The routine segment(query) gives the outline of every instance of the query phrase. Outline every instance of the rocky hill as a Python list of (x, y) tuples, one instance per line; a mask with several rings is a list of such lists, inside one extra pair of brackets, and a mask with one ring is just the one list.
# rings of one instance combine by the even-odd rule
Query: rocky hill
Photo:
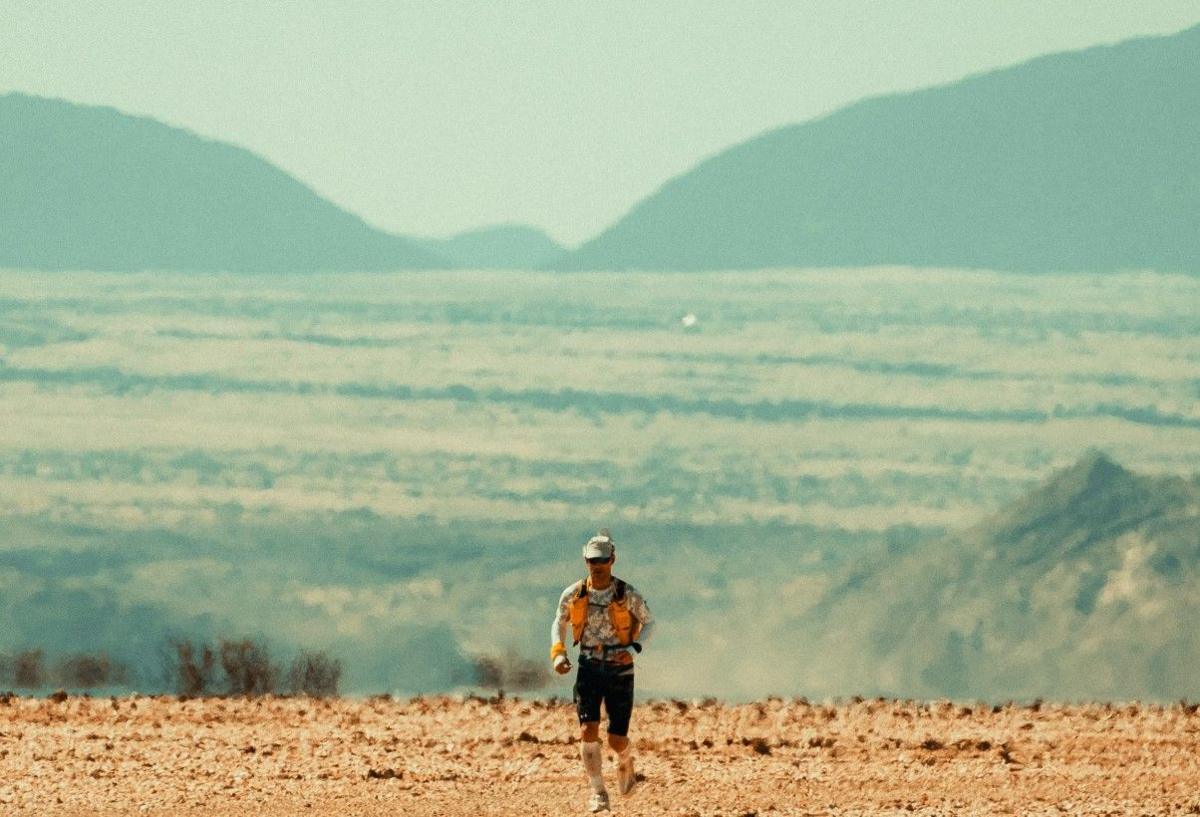
[(1168, 699), (1198, 695), (1194, 669), (1200, 665), (1200, 640), (1194, 626), (1200, 608), (1200, 479), (1133, 474), (1102, 454), (1094, 452), (973, 529), (873, 563), (859, 565), (830, 590), (798, 628), (817, 633), (818, 664), (824, 673), (866, 691), (899, 690), (905, 694), (968, 697), (1145, 698)]

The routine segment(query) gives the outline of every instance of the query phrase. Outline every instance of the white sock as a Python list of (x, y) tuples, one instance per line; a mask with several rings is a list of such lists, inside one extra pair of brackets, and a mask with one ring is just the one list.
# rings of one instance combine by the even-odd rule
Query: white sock
[(602, 749), (600, 741), (590, 742), (581, 742), (581, 758), (593, 792), (600, 792), (605, 790), (602, 774)]

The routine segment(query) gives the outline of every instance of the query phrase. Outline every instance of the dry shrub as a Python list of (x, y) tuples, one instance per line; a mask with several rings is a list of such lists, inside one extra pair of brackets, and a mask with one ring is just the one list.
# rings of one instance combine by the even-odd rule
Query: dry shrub
[[(249, 697), (274, 693), (281, 681), (289, 692), (314, 697), (332, 697), (338, 694), (343, 671), (342, 662), (320, 651), (304, 650), (292, 661), (285, 674), (272, 660), (266, 643), (247, 638), (237, 639), (219, 639), (214, 647), (208, 643), (180, 639), (171, 641), (169, 654), (165, 655), (168, 682), (174, 685), (179, 695), (186, 697), (199, 697), (216, 694), (225, 694)], [(223, 688), (217, 677), (218, 669), (223, 676)]]
[(475, 682), (481, 686), (518, 691), (539, 689), (547, 684), (549, 675), (544, 662), (528, 658), (511, 650), (499, 656), (482, 656), (475, 658), (473, 665)]
[(762, 737), (756, 737), (751, 739), (743, 738), (743, 745), (747, 745), (751, 746), (754, 752), (761, 755), (770, 755), (772, 750), (767, 740)]
[(213, 680), (216, 658), (213, 648), (207, 644), (197, 644), (184, 640), (176, 640), (171, 645), (174, 659), (170, 674), (180, 695), (195, 697), (210, 694), (213, 688)]
[(45, 686), (47, 682), (43, 651), (39, 649), (30, 649), (17, 653), (12, 659), (12, 673), (14, 685), (21, 688), (35, 688)]
[(221, 640), (219, 646), (220, 662), (226, 678), (228, 693), (232, 695), (254, 696), (274, 693), (279, 671), (271, 662), (268, 649), (264, 644), (248, 639), (241, 640)]
[(78, 654), (64, 658), (56, 665), (55, 676), (58, 683), (66, 687), (89, 688), (124, 684), (128, 676), (125, 666), (112, 660), (104, 652), (95, 654)]
[(13, 655), (0, 655), (0, 679), (19, 688), (41, 688), (53, 684), (58, 686), (85, 689), (126, 683), (128, 676), (128, 668), (102, 652), (93, 654), (80, 653), (63, 657), (54, 663), (52, 671), (47, 669), (47, 659), (42, 649), (27, 649)]
[(382, 780), (399, 779), (403, 777), (403, 771), (398, 772), (392, 768), (386, 768), (380, 769), (370, 768), (366, 776), (368, 780)]
[(337, 697), (343, 668), (340, 661), (332, 658), (323, 652), (303, 650), (292, 662), (287, 673), (287, 689), (294, 694), (301, 694), (313, 697)]

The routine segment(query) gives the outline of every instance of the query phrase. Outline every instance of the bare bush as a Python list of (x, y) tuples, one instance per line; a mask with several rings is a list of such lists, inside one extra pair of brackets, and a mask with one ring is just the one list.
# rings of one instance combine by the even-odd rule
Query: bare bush
[(292, 661), (287, 674), (287, 686), (290, 693), (307, 695), (313, 697), (337, 697), (343, 668), (341, 661), (330, 657), (325, 652), (304, 650)]
[(167, 683), (172, 684), (181, 696), (196, 697), (217, 694), (241, 695), (249, 697), (274, 693), (281, 682), (289, 692), (317, 697), (330, 697), (338, 695), (343, 669), (342, 662), (320, 651), (302, 650), (284, 672), (272, 660), (266, 643), (247, 638), (237, 639), (219, 639), (214, 646), (207, 642), (178, 639), (170, 642), (170, 654), (163, 657)]
[(473, 668), (476, 682), (479, 686), (518, 691), (539, 689), (549, 681), (549, 675), (543, 662), (528, 658), (510, 650), (499, 656), (479, 656), (474, 659)]
[(216, 661), (216, 656), (212, 647), (203, 643), (195, 644), (186, 640), (177, 640), (171, 643), (173, 654), (173, 664), (168, 674), (175, 685), (176, 690), (179, 694), (191, 697), (201, 696), (212, 693), (213, 688), (213, 678)]
[(274, 693), (279, 672), (277, 668), (271, 664), (268, 648), (263, 644), (249, 639), (235, 640), (221, 640), (219, 646), (220, 662), (226, 677), (228, 694), (233, 695), (253, 696)]
[(21, 688), (36, 688), (45, 686), (47, 682), (43, 650), (39, 649), (30, 649), (17, 653), (12, 659), (12, 673), (14, 686)]
[(57, 663), (54, 676), (57, 683), (66, 687), (89, 688), (122, 684), (126, 682), (128, 674), (124, 665), (114, 661), (104, 653), (95, 654), (78, 654), (66, 657)]

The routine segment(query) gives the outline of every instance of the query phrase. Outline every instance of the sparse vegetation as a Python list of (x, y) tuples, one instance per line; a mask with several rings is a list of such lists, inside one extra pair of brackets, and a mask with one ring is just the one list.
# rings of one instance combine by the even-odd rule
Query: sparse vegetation
[(219, 639), (215, 644), (176, 638), (170, 642), (168, 676), (179, 696), (198, 697), (220, 694), (250, 697), (283, 691), (314, 697), (333, 697), (338, 695), (343, 671), (343, 662), (321, 651), (302, 649), (290, 663), (285, 673), (273, 660), (269, 647), (263, 641), (247, 638), (234, 639)]
[(99, 687), (118, 686), (127, 683), (129, 675), (128, 668), (103, 653), (95, 654), (79, 654), (65, 657), (57, 663), (54, 673), (55, 680), (62, 686), (87, 689)]
[[(271, 652), (265, 643), (251, 639), (220, 639), (214, 643), (173, 637), (165, 643), (160, 654), (162, 674), (152, 685), (172, 690), (184, 698), (220, 695), (254, 696), (275, 693), (283, 685), (286, 692), (314, 697), (336, 697), (339, 693), (343, 670), (342, 661), (317, 650), (301, 650), (289, 664), (285, 674), (271, 659)], [(103, 652), (70, 654), (53, 660), (49, 669), (45, 650), (31, 647), (12, 654), (0, 654), (0, 689), (8, 685), (25, 691), (58, 686), (59, 691), (128, 686), (135, 675), (128, 666)]]
[(62, 656), (49, 665), (45, 651), (40, 648), (29, 648), (10, 655), (0, 655), (0, 684), (8, 684), (21, 689), (38, 689), (53, 685), (66, 688), (83, 689), (121, 685), (127, 682), (129, 675), (128, 667), (102, 652), (92, 653), (79, 653)]
[(177, 693), (189, 697), (202, 696), (211, 693), (213, 686), (213, 678), (216, 661), (216, 656), (212, 647), (204, 643), (195, 644), (186, 640), (177, 640), (171, 643), (171, 653), (175, 659), (172, 667), (168, 667), (168, 675), (174, 678)]
[(338, 695), (343, 668), (341, 661), (333, 658), (322, 652), (303, 649), (292, 662), (287, 673), (287, 683), (289, 692), (314, 697), (334, 697)]
[(265, 644), (249, 639), (222, 640), (219, 645), (219, 660), (225, 676), (228, 695), (252, 696), (274, 693), (279, 676), (278, 667), (271, 662), (269, 650)]
[(517, 691), (535, 690), (545, 686), (550, 677), (544, 662), (524, 657), (512, 649), (498, 656), (479, 656), (474, 661), (475, 682), (484, 687)]
[(46, 671), (44, 652), (40, 649), (25, 649), (8, 658), (0, 659), (0, 665), (5, 671), (5, 683), (9, 682), (17, 688), (32, 689), (45, 686), (48, 682), (48, 675)]

